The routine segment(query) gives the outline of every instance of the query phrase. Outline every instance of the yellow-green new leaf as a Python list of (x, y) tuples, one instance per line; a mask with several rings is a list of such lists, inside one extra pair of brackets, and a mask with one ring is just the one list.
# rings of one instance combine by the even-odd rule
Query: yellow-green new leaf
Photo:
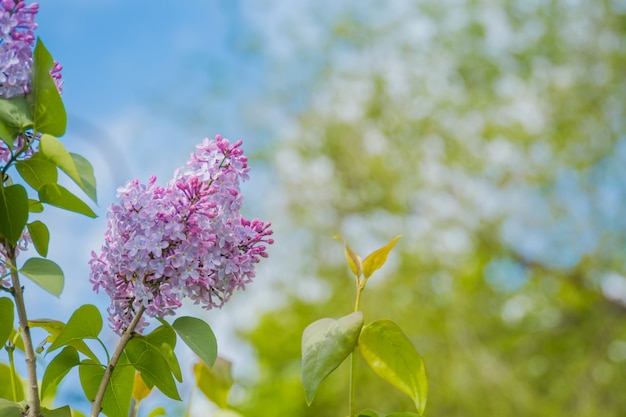
[(194, 373), (196, 381), (196, 385), (206, 397), (222, 409), (228, 408), (228, 396), (233, 385), (233, 379), (231, 370), (232, 362), (218, 356), (214, 364), (210, 369), (204, 361), (200, 361), (194, 364)]
[(363, 260), (362, 264), (363, 270), (363, 274), (365, 278), (369, 278), (376, 270), (383, 266), (387, 259), (388, 255), (395, 245), (397, 241), (401, 236), (396, 236), (393, 240), (383, 247), (379, 248), (370, 254)]
[(349, 247), (343, 237), (337, 235), (333, 237), (336, 239), (341, 239), (344, 245), (344, 250), (346, 259), (349, 266), (357, 278), (363, 274), (363, 270), (362, 261), (360, 257)]
[(413, 401), (419, 414), (423, 414), (425, 408), (427, 396), (427, 379), (423, 360), (403, 331), (393, 322), (389, 320), (378, 320), (363, 327), (358, 342), (360, 352), (371, 368), (382, 378), (409, 396)]

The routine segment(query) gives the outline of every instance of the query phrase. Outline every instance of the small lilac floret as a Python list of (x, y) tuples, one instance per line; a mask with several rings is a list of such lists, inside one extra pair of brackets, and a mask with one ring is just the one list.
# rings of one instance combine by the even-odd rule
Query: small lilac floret
[[(95, 291), (104, 290), (112, 299), (108, 310), (111, 326), (119, 335), (128, 327), (142, 305), (145, 309), (145, 316), (160, 317), (173, 314), (185, 297), (207, 309), (223, 307), (235, 290), (242, 290), (255, 276), (255, 265), (267, 256), (266, 247), (273, 243), (270, 223), (244, 219), (239, 212), (243, 199), (239, 184), (248, 177), (249, 166), (241, 148), (241, 141), (231, 144), (219, 135), (213, 141), (205, 139), (192, 154), (185, 167), (176, 171), (173, 178), (163, 187), (156, 185), (156, 178), (152, 177), (145, 186), (134, 179), (118, 190), (119, 203), (109, 205), (104, 244), (99, 253), (92, 252), (90, 281)], [(141, 331), (147, 323), (142, 318), (136, 330)]]

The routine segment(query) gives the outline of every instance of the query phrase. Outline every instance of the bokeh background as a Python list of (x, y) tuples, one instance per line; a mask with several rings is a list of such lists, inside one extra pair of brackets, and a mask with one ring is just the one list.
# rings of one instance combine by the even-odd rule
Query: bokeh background
[[(425, 359), (429, 380), (428, 416), (623, 416), (626, 409), (626, 217), (626, 0), (583, 1), (445, 0), (438, 1), (222, 0), (176, 2), (55, 0), (41, 3), (38, 32), (55, 58), (64, 65), (64, 98), (69, 117), (66, 147), (87, 157), (95, 166), (100, 196), (97, 221), (49, 209), (52, 238), (50, 255), (66, 272), (66, 290), (60, 301), (34, 289), (27, 294), (35, 315), (65, 320), (81, 302), (107, 307), (105, 296), (93, 294), (87, 280), (89, 252), (101, 245), (107, 204), (115, 199), (115, 189), (131, 177), (145, 181), (154, 173), (164, 184), (202, 138), (218, 133), (244, 141), (253, 169), (246, 187), (246, 215), (273, 221), (276, 240), (254, 283), (220, 311), (199, 312), (216, 330), (221, 354), (233, 362), (237, 385), (230, 400), (243, 415), (252, 417), (297, 416), (333, 417), (347, 414), (347, 368), (342, 367), (322, 384), (312, 407), (306, 406), (300, 380), (300, 336), (307, 324), (321, 317), (339, 317), (352, 311), (354, 285), (335, 234), (343, 234), (356, 252), (365, 255), (399, 234), (403, 235), (386, 266), (370, 280), (361, 304), (367, 321), (387, 317), (400, 324)], [(410, 409), (412, 403), (360, 364), (357, 406), (387, 412)], [(214, 409), (187, 382), (182, 387), (187, 402), (180, 406), (154, 394), (139, 413), (146, 416), (152, 405), (166, 405), (171, 414), (207, 415)], [(81, 401), (77, 385), (68, 381), (60, 392), (69, 401)], [(187, 355), (187, 375), (190, 380), (191, 355)]]

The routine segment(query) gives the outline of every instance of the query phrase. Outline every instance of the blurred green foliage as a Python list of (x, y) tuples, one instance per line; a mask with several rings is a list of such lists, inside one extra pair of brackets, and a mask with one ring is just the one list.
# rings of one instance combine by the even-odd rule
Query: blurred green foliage
[[(275, 166), (277, 244), (271, 257), (283, 265), (275, 291), (287, 294), (275, 309), (264, 314), (254, 329), (243, 333), (258, 353), (259, 375), (242, 382), (246, 390), (237, 407), (248, 417), (297, 416), (334, 417), (347, 414), (347, 367), (322, 383), (312, 406), (307, 408), (300, 379), (300, 337), (308, 323), (322, 317), (339, 317), (350, 312), (355, 289), (340, 246), (331, 236), (342, 233), (356, 252), (367, 253), (399, 233), (404, 235), (381, 274), (373, 278), (361, 300), (366, 322), (386, 317), (400, 324), (424, 358), (430, 382), (426, 416), (621, 416), (626, 408), (626, 268), (624, 250), (626, 226), (621, 210), (626, 202), (626, 2), (618, 0), (578, 1), (446, 1), (307, 2), (310, 13), (292, 22), (288, 16), (273, 22), (280, 29), (262, 34), (263, 43), (282, 42), (286, 56), (275, 57), (276, 106), (300, 93), (301, 78), (289, 84), (289, 72), (299, 66), (310, 67), (309, 92), (297, 120), (288, 123), (268, 156)], [(360, 363), (357, 406), (388, 412), (412, 408), (410, 402)], [(278, 1), (266, 6), (280, 8)]]

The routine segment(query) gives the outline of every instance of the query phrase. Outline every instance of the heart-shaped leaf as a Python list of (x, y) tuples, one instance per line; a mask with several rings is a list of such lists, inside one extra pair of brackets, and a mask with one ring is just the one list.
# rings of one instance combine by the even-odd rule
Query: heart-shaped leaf
[(58, 297), (62, 292), (64, 285), (64, 276), (60, 267), (55, 263), (47, 259), (37, 258), (30, 258), (25, 263), (20, 270), (21, 273), (29, 278), (48, 292)]
[(362, 355), (371, 368), (381, 377), (406, 394), (414, 401), (418, 413), (423, 414), (425, 408), (427, 395), (427, 379), (423, 360), (403, 331), (393, 322), (389, 320), (379, 320), (364, 326), (359, 338), (359, 349)]
[(172, 325), (176, 332), (192, 351), (209, 366), (213, 366), (217, 355), (217, 342), (214, 334), (210, 326), (202, 320), (194, 317), (183, 316), (176, 319)]
[(307, 404), (311, 405), (317, 389), (322, 381), (340, 365), (355, 348), (363, 323), (363, 312), (355, 312), (337, 320), (326, 318), (313, 322), (304, 330), (302, 338), (302, 382), (304, 387)]

